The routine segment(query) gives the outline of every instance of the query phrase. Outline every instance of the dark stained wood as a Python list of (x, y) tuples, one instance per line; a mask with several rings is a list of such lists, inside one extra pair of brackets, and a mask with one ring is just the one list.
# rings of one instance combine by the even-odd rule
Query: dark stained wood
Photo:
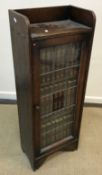
[[(29, 24), (25, 17), (15, 12), (10, 10), (9, 13), (10, 21), (11, 33), (12, 45), (14, 62), (15, 76), (16, 83), (17, 99), (18, 110), (19, 118), (19, 122), (21, 138), (21, 145), (24, 152), (26, 153), (30, 160), (33, 167), (34, 161), (34, 131), (33, 133), (34, 127), (33, 109), (32, 96), (32, 76), (31, 69), (32, 71), (31, 64), (30, 45), (29, 34), (29, 30), (28, 26)], [(14, 22), (14, 17), (17, 21), (17, 23)]]
[(32, 45), (32, 54), (33, 52), (32, 59), (32, 63), (33, 67), (32, 71), (33, 77), (33, 95), (32, 93), (33, 97), (33, 105), (34, 115), (33, 113), (34, 117), (34, 136), (35, 144), (34, 142), (35, 146), (35, 155), (38, 156), (40, 155), (40, 128), (41, 130), (40, 125), (40, 59), (39, 50), (39, 46), (34, 43)]
[(39, 40), (41, 41), (35, 39), (35, 40), (34, 44), (35, 42), (40, 48), (44, 48), (52, 46), (60, 45), (65, 44), (72, 42), (79, 42), (77, 41), (81, 42), (85, 37), (86, 39), (86, 34), (82, 34), (84, 35), (80, 34), (73, 35), (75, 34), (71, 35), (65, 35), (67, 36), (63, 35), (63, 37), (61, 34), (58, 38), (55, 34), (55, 37), (51, 37), (50, 39), (49, 37), (46, 39), (41, 40), (43, 39)]
[[(76, 120), (74, 127), (74, 135), (76, 138), (79, 137), (79, 132), (80, 126), (79, 128), (81, 121), (80, 110), (83, 110), (82, 99), (83, 93), (85, 86), (84, 81), (85, 83), (85, 77), (86, 71), (88, 64), (89, 60), (87, 55), (87, 51), (88, 47), (87, 48), (88, 44), (86, 40), (85, 40), (82, 45), (81, 53), (80, 60), (81, 58), (80, 63), (79, 75), (78, 80), (77, 92), (76, 103), (76, 107), (75, 122)], [(83, 102), (84, 104), (84, 101)]]
[(38, 23), (42, 22), (53, 21), (59, 20), (68, 19), (68, 7), (66, 6), (67, 7), (63, 6), (65, 7), (47, 7), (37, 8), (27, 9), (23, 9), (15, 10), (18, 12), (24, 15), (25, 16), (27, 16), (31, 24), (32, 23), (36, 23), (40, 22)]
[(54, 36), (54, 38), (56, 34), (58, 36), (61, 35), (59, 36), (63, 35), (62, 36), (66, 34), (68, 35), (69, 33), (69, 35), (73, 34), (75, 35), (79, 33), (81, 34), (82, 33), (87, 33), (91, 31), (92, 31), (91, 27), (88, 27), (84, 25), (77, 23), (71, 20), (64, 20), (60, 21), (49, 22), (43, 23), (35, 23), (30, 25), (31, 29), (31, 37), (35, 39), (35, 38), (39, 39), (37, 38), (41, 39), (39, 38), (44, 38), (48, 37), (47, 38), (51, 36)]
[[(80, 131), (81, 122), (84, 100), (88, 71), (93, 38), (94, 34), (95, 22), (95, 14), (91, 11), (72, 6), (65, 6), (61, 7), (55, 7), (27, 9), (9, 10), (11, 34), (13, 53), (14, 64), (16, 85), (17, 95), (17, 100), (19, 115), (19, 119), (21, 138), (21, 142), (22, 148), (29, 158), (33, 169), (35, 170), (41, 166), (46, 157), (55, 152), (61, 150), (65, 151), (69, 151), (74, 150), (78, 148), (79, 135)], [(73, 132), (72, 136), (68, 137), (57, 142), (42, 149), (40, 149), (41, 125), (40, 107), (41, 109), (40, 99), (40, 49), (45, 48), (52, 46), (61, 45), (69, 43), (74, 43), (80, 41), (82, 44), (80, 59), (80, 65), (79, 72), (77, 89), (76, 98), (76, 107), (74, 119)], [(41, 30), (46, 30), (50, 31), (45, 34)], [(61, 23), (62, 19), (64, 21)]]
[(85, 25), (93, 28), (93, 30), (94, 30), (96, 19), (96, 17), (93, 11), (92, 11), (85, 9), (73, 6), (69, 6), (68, 9), (68, 16), (70, 16), (70, 19)]
[(72, 6), (69, 6), (69, 15), (71, 19), (81, 23), (90, 27), (92, 27), (92, 33), (87, 36), (86, 39), (86, 40), (83, 46), (81, 54), (81, 63), (79, 75), (77, 91), (77, 97), (76, 101), (77, 105), (76, 112), (76, 124), (74, 130), (75, 137), (79, 140), (80, 133), (80, 129), (82, 116), (84, 101), (86, 88), (87, 82), (88, 72), (89, 68), (90, 60), (91, 53), (93, 40), (95, 27), (96, 21), (96, 17), (93, 11), (88, 10)]
[(70, 148), (72, 144), (74, 148), (74, 144), (75, 144), (75, 148), (78, 146), (76, 146), (78, 142), (78, 140), (73, 139), (71, 140), (69, 141), (71, 142), (65, 142), (64, 144), (56, 146), (57, 147), (52, 148), (48, 151), (43, 154), (42, 154), (38, 157), (36, 159), (37, 161), (41, 159), (43, 159), (47, 157), (53, 153), (55, 153), (55, 152), (63, 150), (67, 148), (70, 150), (72, 148)]
[(78, 149), (78, 141), (74, 142), (72, 144), (68, 145), (61, 150), (63, 151), (74, 151)]

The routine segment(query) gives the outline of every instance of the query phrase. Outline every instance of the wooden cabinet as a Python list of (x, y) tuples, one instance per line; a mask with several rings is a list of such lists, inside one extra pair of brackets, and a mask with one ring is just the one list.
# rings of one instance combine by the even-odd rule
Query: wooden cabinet
[(17, 95), (17, 99), (19, 116), (19, 120), (21, 139), (21, 145), (23, 150), (29, 158), (32, 166), (34, 170), (40, 166), (47, 156), (57, 151), (62, 150), (70, 151), (77, 149), (78, 144), (80, 127), (83, 105), (86, 85), (90, 56), (95, 24), (95, 14), (91, 11), (71, 6), (64, 6), (62, 7), (57, 7), (39, 8), (29, 9), (9, 10), (10, 23), (13, 54), (15, 75)]

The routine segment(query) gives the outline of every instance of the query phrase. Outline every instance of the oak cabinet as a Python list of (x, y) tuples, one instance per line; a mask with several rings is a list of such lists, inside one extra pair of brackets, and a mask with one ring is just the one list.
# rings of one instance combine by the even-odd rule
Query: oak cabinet
[(48, 155), (60, 150), (69, 151), (77, 149), (78, 144), (81, 120), (87, 79), (91, 50), (95, 24), (95, 14), (91, 11), (71, 6), (64, 6), (62, 7), (55, 7), (27, 9), (9, 10), (9, 14), (10, 22), (12, 45), (14, 64), (18, 108), (21, 139), (21, 145), (23, 150), (27, 155), (34, 170), (39, 167)]

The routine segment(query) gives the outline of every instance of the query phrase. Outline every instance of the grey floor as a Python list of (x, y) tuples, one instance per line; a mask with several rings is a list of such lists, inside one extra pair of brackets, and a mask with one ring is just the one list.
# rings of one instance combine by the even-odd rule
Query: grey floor
[(0, 175), (34, 175), (32, 174), (39, 175), (102, 175), (102, 108), (87, 108), (89, 107), (84, 108), (82, 124), (80, 137), (79, 148), (77, 151), (71, 152), (59, 152), (49, 157), (39, 169), (35, 172), (33, 172), (33, 171), (28, 160), (26, 156), (22, 151), (20, 145), (20, 141), (19, 130), (18, 121), (17, 106), (15, 105), (0, 105)]

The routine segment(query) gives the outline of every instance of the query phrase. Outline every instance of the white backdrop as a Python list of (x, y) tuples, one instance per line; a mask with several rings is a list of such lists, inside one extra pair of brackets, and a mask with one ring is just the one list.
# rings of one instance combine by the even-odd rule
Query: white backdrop
[(46, 6), (67, 5), (72, 4), (70, 5), (75, 5), (80, 7), (87, 8), (93, 10), (96, 14), (97, 18), (96, 29), (94, 39), (93, 49), (92, 51), (90, 68), (89, 73), (86, 95), (85, 100), (88, 102), (95, 102), (102, 103), (102, 46), (101, 42), (102, 38), (101, 32), (102, 34), (102, 1), (100, 0), (96, 1), (90, 0), (81, 0), (83, 1), (77, 0), (69, 0), (57, 0), (53, 1), (49, 0), (22, 0), (1, 0), (0, 3), (0, 98), (15, 99), (16, 97), (15, 86), (14, 75), (12, 53), (11, 45), (10, 32), (9, 26), (8, 9), (26, 8), (39, 7)]

